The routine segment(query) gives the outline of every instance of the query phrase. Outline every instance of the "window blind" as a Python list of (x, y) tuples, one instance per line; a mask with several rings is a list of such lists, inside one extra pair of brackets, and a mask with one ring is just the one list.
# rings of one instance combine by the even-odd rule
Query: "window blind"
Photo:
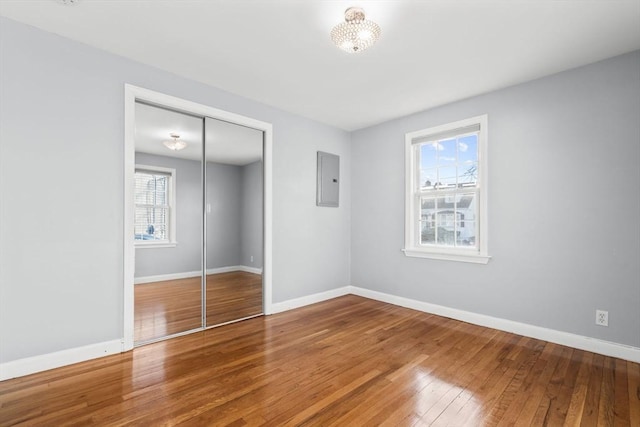
[(136, 170), (135, 175), (135, 186), (134, 190), (135, 204), (135, 215), (134, 220), (135, 240), (169, 240), (169, 217), (170, 213), (169, 198), (169, 186), (170, 174), (156, 171)]
[(429, 142), (433, 142), (454, 137), (461, 136), (468, 134), (476, 133), (480, 131), (480, 124), (475, 124), (466, 127), (454, 129), (442, 132), (432, 134), (415, 138), (411, 140), (411, 144), (420, 144)]

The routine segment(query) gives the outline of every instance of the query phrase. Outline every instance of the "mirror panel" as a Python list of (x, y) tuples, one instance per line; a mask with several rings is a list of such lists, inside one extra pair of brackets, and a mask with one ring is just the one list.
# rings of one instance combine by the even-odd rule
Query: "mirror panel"
[(213, 326), (263, 313), (263, 287), (262, 282), (263, 236), (263, 132), (242, 126), (206, 117), (205, 121), (206, 183), (205, 212), (206, 220), (206, 326)]
[[(139, 344), (202, 327), (202, 311), (203, 207), (202, 168), (203, 146), (202, 141), (203, 119), (158, 107), (136, 102), (135, 211), (134, 342)], [(185, 147), (177, 150), (172, 149), (171, 141), (187, 143)], [(179, 135), (176, 139), (171, 137), (172, 133)]]

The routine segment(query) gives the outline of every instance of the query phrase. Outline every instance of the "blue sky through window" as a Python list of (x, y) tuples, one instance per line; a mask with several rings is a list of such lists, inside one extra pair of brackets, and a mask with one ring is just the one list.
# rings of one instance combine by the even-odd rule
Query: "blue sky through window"
[(456, 187), (462, 184), (466, 186), (475, 184), (477, 177), (477, 168), (478, 154), (477, 147), (478, 137), (477, 133), (420, 144), (420, 188), (435, 188), (436, 184), (439, 188)]

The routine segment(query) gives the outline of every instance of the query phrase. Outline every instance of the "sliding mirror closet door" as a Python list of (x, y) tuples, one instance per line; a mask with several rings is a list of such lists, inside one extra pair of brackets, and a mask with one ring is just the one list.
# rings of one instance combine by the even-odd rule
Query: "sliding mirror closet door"
[(134, 300), (134, 342), (140, 344), (203, 327), (203, 312), (202, 307), (203, 213), (203, 119), (185, 114), (136, 102), (135, 175), (135, 257)]
[(263, 283), (262, 278), (263, 254), (263, 132), (250, 128), (206, 117), (205, 122), (206, 183), (205, 200), (206, 236), (206, 327), (212, 326), (262, 314), (263, 310)]

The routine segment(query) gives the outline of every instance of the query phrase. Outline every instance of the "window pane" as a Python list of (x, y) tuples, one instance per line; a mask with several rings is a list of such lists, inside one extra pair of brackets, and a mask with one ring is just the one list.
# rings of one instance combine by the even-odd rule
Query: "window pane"
[(420, 244), (463, 247), (476, 247), (476, 193), (452, 193), (444, 196), (421, 197), (420, 236)]
[(446, 200), (451, 196), (440, 196), (438, 197), (423, 197), (421, 200), (421, 244), (429, 244), (448, 245), (453, 246), (455, 241), (455, 200)]
[(457, 169), (455, 165), (453, 166), (442, 167), (438, 168), (438, 177), (437, 184), (438, 188), (452, 188), (456, 186), (457, 176)]
[(429, 197), (421, 199), (421, 214), (420, 227), (421, 233), (420, 244), (434, 244), (436, 240), (435, 231), (435, 215), (436, 211), (435, 206), (435, 198)]
[(458, 155), (458, 183), (459, 187), (475, 187), (477, 182), (478, 170), (478, 162), (477, 144), (478, 134), (473, 134), (461, 137), (457, 139)]
[(465, 220), (475, 221), (476, 202), (476, 193), (457, 193), (455, 196), (455, 208), (458, 214), (463, 215)]
[(135, 240), (169, 240), (168, 222), (169, 216), (168, 195), (169, 177), (165, 174), (155, 174), (151, 172), (136, 171), (135, 176), (135, 180), (134, 197), (136, 206), (134, 222)]
[(433, 189), (437, 181), (437, 169), (434, 168), (430, 169), (422, 169), (420, 172), (420, 189)]
[(458, 188), (471, 187), (475, 187), (477, 184), (477, 178), (478, 172), (477, 163), (458, 165)]
[(442, 165), (447, 164), (455, 163), (457, 159), (456, 150), (456, 139), (440, 140), (437, 144), (438, 160), (438, 164)]
[(462, 247), (475, 247), (476, 240), (475, 231), (475, 221), (458, 221), (457, 228), (459, 233), (456, 245)]
[(156, 204), (166, 204), (167, 184), (167, 178), (164, 176), (155, 176), (155, 186), (156, 200), (157, 200)]
[(420, 144), (420, 169), (431, 168), (437, 166), (437, 144), (430, 143)]
[(444, 198), (439, 198), (437, 201), (436, 225), (437, 243), (441, 245), (453, 246), (455, 241), (455, 212), (446, 208), (448, 204), (444, 202)]
[(135, 204), (152, 204), (153, 190), (153, 176), (149, 174), (142, 173), (136, 172), (135, 177)]
[(455, 205), (457, 226), (456, 229), (456, 244), (459, 246), (475, 246), (476, 238), (476, 214), (477, 198), (475, 193), (464, 193), (456, 195), (456, 201)]
[(421, 244), (435, 244), (435, 232), (430, 219), (421, 222)]
[(167, 193), (164, 191), (156, 191), (155, 194), (155, 205), (166, 205), (167, 203)]
[(167, 227), (168, 221), (168, 208), (148, 207), (136, 207), (135, 212), (134, 228), (135, 232), (135, 240), (168, 240), (168, 231)]
[(477, 146), (478, 136), (477, 134), (471, 134), (473, 135), (468, 135), (458, 138), (458, 162), (462, 164), (471, 163), (476, 163), (478, 160)]

